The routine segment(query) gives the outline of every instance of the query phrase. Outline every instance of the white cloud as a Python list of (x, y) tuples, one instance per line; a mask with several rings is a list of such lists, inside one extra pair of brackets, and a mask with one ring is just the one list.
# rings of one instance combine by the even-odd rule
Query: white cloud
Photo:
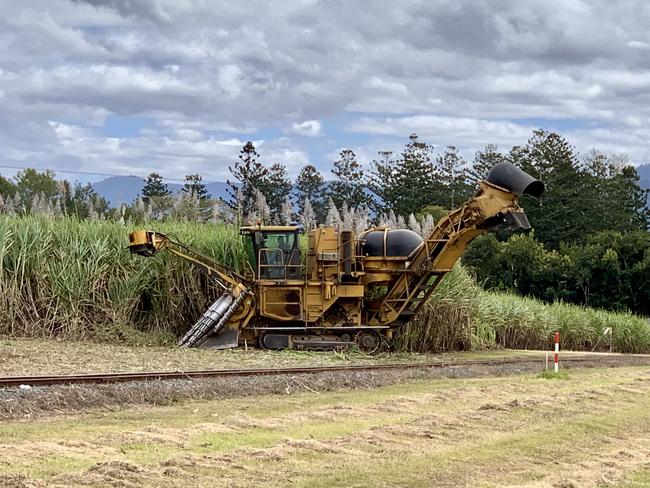
[[(645, 129), (650, 118), (650, 35), (647, 31), (650, 4), (635, 2), (612, 3), (605, 0), (553, 0), (531, 3), (508, 0), (486, 3), (438, 0), (380, 1), (370, 8), (359, 2), (282, 1), (270, 9), (266, 2), (143, 0), (34, 0), (27, 2), (0, 0), (0, 8), (13, 13), (0, 18), (0, 144), (3, 149), (0, 163), (76, 166), (108, 172), (168, 170), (171, 177), (203, 171), (211, 178), (224, 177), (241, 144), (250, 138), (265, 138), (261, 148), (264, 160), (285, 162), (292, 172), (311, 156), (324, 161), (340, 147), (352, 145), (370, 160), (377, 150), (403, 145), (411, 131), (438, 145), (453, 144), (470, 151), (488, 142), (505, 147), (524, 143), (536, 125), (557, 126), (581, 151), (594, 147), (628, 152), (634, 163), (649, 162), (650, 134)], [(108, 120), (149, 119), (152, 124), (121, 136), (104, 128)]]
[(300, 135), (313, 137), (321, 135), (321, 125), (320, 121), (316, 120), (307, 120), (302, 122), (294, 122), (292, 125), (292, 131), (295, 133)]
[(525, 141), (535, 127), (516, 124), (506, 121), (494, 121), (469, 118), (419, 115), (417, 116), (374, 118), (370, 117), (363, 117), (348, 126), (347, 129), (352, 132), (403, 137), (407, 134), (415, 133), (434, 144), (479, 147), (492, 142), (512, 145), (519, 144)]
[(642, 41), (630, 41), (627, 43), (628, 47), (636, 49), (646, 49), (650, 48), (650, 43)]

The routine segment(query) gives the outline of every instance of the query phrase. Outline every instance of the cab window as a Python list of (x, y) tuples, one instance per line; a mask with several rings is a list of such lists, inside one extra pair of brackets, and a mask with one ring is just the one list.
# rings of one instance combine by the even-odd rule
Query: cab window
[(259, 231), (254, 234), (253, 239), (254, 247), (258, 261), (258, 274), (260, 279), (297, 279), (302, 278), (301, 256), (300, 254), (298, 232), (265, 232)]

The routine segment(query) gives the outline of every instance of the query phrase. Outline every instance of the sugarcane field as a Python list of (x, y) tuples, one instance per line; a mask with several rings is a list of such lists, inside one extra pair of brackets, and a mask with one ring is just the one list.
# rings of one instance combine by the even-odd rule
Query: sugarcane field
[(421, 487), (650, 488), (650, 139), (647, 95), (650, 10), (644, 5), (593, 0), (481, 3), (465, 1), (356, 2), (294, 1), (283, 3), (209, 1), (0, 0), (0, 221), (0, 488), (121, 487)]

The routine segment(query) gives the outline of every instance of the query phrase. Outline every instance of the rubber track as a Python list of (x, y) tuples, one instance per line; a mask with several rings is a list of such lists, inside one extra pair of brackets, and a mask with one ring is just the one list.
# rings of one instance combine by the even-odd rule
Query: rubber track
[[(543, 362), (542, 358), (518, 358), (516, 359), (503, 359), (437, 362), (421, 363), (404, 363), (361, 365), (350, 365), (332, 366), (247, 369), (209, 370), (105, 373), (35, 376), (20, 376), (0, 377), (0, 388), (7, 387), (16, 387), (21, 385), (38, 386), (81, 384), (115, 383), (137, 381), (148, 381), (190, 379), (217, 377), (271, 376), (352, 371), (372, 371), (441, 368), (454, 368), (472, 366), (488, 366), (537, 363)], [(562, 363), (588, 362), (603, 363), (607, 364), (612, 360), (625, 359), (632, 356), (613, 357), (576, 357), (563, 359)]]

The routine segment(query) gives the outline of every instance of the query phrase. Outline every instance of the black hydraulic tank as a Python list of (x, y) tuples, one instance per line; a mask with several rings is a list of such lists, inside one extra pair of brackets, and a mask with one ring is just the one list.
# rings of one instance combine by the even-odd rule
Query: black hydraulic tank
[(422, 244), (423, 240), (418, 234), (410, 230), (404, 229), (398, 229), (394, 230), (375, 230), (367, 232), (362, 238), (365, 241), (362, 246), (363, 254), (372, 257), (407, 257)]

